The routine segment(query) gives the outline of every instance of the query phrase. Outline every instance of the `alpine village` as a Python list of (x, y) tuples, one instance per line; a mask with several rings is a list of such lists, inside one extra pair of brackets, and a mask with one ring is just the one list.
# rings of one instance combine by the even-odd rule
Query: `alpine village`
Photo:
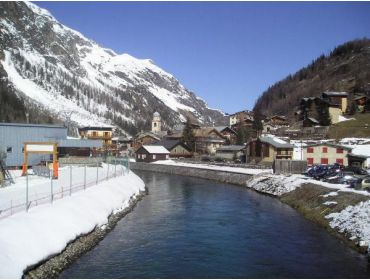
[[(365, 38), (349, 41), (316, 58), (307, 66), (272, 85), (259, 96), (253, 108), (227, 113), (208, 107), (207, 103), (186, 88), (174, 77), (149, 60), (144, 60), (103, 48), (80, 33), (61, 24), (47, 11), (30, 2), (0, 2), (0, 228), (0, 278), (52, 278), (56, 277), (89, 278), (178, 278), (218, 278), (217, 274), (170, 274), (98, 274), (86, 274), (76, 261), (88, 251), (98, 250), (130, 215), (134, 215), (167, 179), (174, 186), (177, 180), (203, 180), (213, 186), (207, 192), (212, 199), (219, 184), (231, 184), (273, 197), (274, 201), (288, 205), (303, 217), (314, 222), (341, 248), (370, 258), (370, 39)], [(277, 278), (301, 277), (368, 278), (369, 269), (356, 271), (348, 270), (342, 274), (273, 274)], [(240, 273), (240, 278), (260, 278), (258, 273), (253, 275)], [(246, 94), (234, 104), (245, 104), (250, 95)], [(231, 274), (220, 274), (227, 279), (239, 276)], [(124, 230), (121, 238), (131, 236)], [(160, 215), (154, 209), (150, 215)], [(124, 273), (137, 270), (127, 268)]]

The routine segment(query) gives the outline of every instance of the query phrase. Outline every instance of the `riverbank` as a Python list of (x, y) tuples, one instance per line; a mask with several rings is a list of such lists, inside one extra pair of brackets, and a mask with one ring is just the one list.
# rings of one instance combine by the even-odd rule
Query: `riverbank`
[(174, 174), (196, 177), (234, 184), (247, 187), (264, 194), (274, 196), (295, 209), (309, 219), (323, 227), (332, 234), (344, 241), (353, 248), (363, 253), (367, 252), (370, 241), (370, 192), (353, 190), (344, 185), (336, 185), (313, 180), (301, 175), (275, 175), (268, 172), (244, 169), (243, 173), (239, 173), (241, 168), (236, 169), (208, 166), (197, 165), (193, 167), (189, 164), (184, 165), (174, 164), (169, 161), (166, 164), (131, 163), (133, 169)]
[[(97, 185), (75, 193), (70, 196), (55, 201), (51, 204), (46, 204), (34, 207), (27, 212), (21, 212), (0, 220), (0, 248), (2, 253), (0, 257), (0, 278), (21, 278), (25, 273), (49, 260), (50, 267), (44, 270), (45, 274), (35, 274), (35, 277), (56, 277), (58, 272), (58, 265), (67, 265), (72, 260), (76, 258), (93, 246), (111, 229), (115, 221), (130, 210), (145, 190), (144, 182), (131, 171), (127, 174), (103, 181)], [(83, 245), (69, 246), (74, 243), (83, 243)], [(67, 251), (66, 255), (60, 255), (59, 262), (57, 256)], [(34, 274), (28, 274), (29, 278)], [(55, 267), (51, 264), (55, 262)]]
[(59, 277), (60, 273), (64, 270), (71, 264), (96, 246), (109, 232), (113, 230), (118, 222), (135, 208), (138, 202), (145, 196), (146, 192), (142, 191), (139, 194), (129, 200), (129, 206), (122, 210), (109, 216), (107, 224), (96, 228), (91, 232), (81, 236), (69, 243), (61, 253), (47, 260), (32, 266), (25, 272), (22, 278), (33, 279), (55, 279)]

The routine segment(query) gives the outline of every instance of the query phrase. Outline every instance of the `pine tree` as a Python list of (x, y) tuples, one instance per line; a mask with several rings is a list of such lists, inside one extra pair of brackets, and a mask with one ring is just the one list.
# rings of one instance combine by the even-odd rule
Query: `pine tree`
[(257, 137), (263, 129), (262, 119), (263, 119), (261, 112), (259, 110), (255, 110), (254, 113), (254, 118), (252, 127), (256, 131)]
[(320, 125), (325, 126), (330, 126), (331, 124), (331, 118), (329, 112), (329, 107), (327, 103), (325, 102), (318, 102), (317, 105), (317, 109), (319, 121)]
[(190, 118), (187, 118), (185, 126), (183, 130), (183, 132), (182, 139), (185, 144), (193, 151), (194, 151), (195, 145), (195, 136), (192, 129)]

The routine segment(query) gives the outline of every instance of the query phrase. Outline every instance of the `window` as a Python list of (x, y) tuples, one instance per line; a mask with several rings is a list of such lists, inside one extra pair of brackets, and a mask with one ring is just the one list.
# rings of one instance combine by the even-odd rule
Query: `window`
[(169, 155), (166, 155), (166, 159), (169, 159)]
[(322, 153), (327, 153), (328, 152), (328, 148), (327, 147), (323, 147), (322, 149)]
[(7, 153), (12, 153), (12, 147), (7, 147), (7, 151), (6, 149)]
[(308, 147), (307, 149), (307, 153), (314, 153), (314, 148), (312, 147)]
[(142, 154), (142, 159), (146, 159), (146, 154)]
[(157, 123), (155, 121), (153, 125), (155, 128), (157, 125)]
[(307, 164), (309, 165), (313, 165), (313, 158), (307, 158)]
[(343, 159), (336, 159), (336, 163), (341, 164), (339, 165), (343, 165), (344, 162)]
[(343, 153), (343, 148), (337, 148), (336, 151), (338, 153)]
[(321, 158), (321, 164), (328, 164), (328, 158)]
[(152, 158), (155, 159), (156, 159), (156, 155), (153, 155)]

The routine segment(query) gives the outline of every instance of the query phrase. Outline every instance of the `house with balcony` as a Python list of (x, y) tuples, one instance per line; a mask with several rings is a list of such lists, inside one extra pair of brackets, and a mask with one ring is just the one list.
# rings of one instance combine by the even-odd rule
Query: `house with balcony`
[(306, 160), (308, 165), (310, 166), (318, 164), (330, 165), (335, 163), (346, 166), (348, 165), (348, 156), (352, 150), (351, 148), (335, 144), (327, 143), (320, 143), (314, 144), (309, 145), (303, 149), (303, 160)]
[(216, 129), (213, 127), (202, 127), (197, 129), (193, 129), (193, 131), (195, 138), (195, 151), (196, 153), (205, 154), (215, 154), (217, 149), (226, 143), (227, 138)]
[(263, 135), (258, 138), (252, 140), (247, 143), (246, 151), (247, 163), (259, 163), (261, 162), (266, 163), (272, 163), (276, 159), (292, 159), (293, 153), (294, 145), (290, 144), (285, 141), (271, 135)]
[(109, 126), (101, 127), (93, 127), (87, 126), (89, 127), (85, 127), (79, 128), (79, 132), (81, 139), (101, 140), (103, 144), (103, 146), (108, 146), (112, 145), (112, 133), (113, 127)]

